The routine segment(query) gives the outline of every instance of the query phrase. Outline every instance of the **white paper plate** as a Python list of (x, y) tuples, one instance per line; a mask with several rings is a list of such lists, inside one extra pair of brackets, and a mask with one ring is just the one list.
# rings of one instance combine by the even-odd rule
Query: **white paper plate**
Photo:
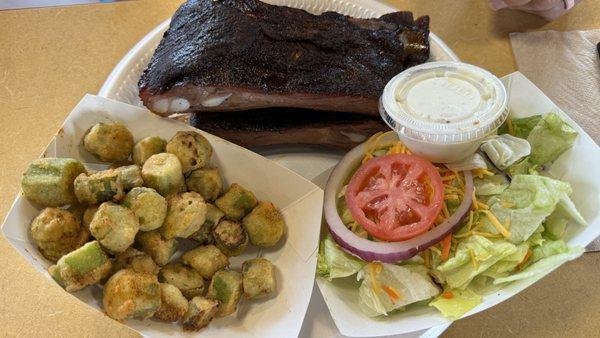
[[(259, 200), (270, 200), (280, 209), (287, 225), (285, 240), (274, 248), (263, 249), (251, 248), (242, 255), (230, 259), (231, 267), (238, 270), (244, 260), (261, 256), (273, 261), (277, 272), (277, 296), (260, 301), (242, 301), (235, 315), (213, 320), (200, 334), (204, 337), (297, 337), (300, 330), (313, 288), (316, 265), (316, 254), (321, 223), (323, 190), (297, 174), (239, 146), (203, 132), (213, 147), (214, 151), (211, 163), (217, 165), (226, 184), (237, 182), (254, 192)], [(145, 109), (100, 97), (86, 95), (68, 116), (59, 132), (46, 149), (43, 156), (76, 158), (87, 164), (96, 164), (97, 160), (84, 150), (81, 141), (84, 134), (91, 126), (99, 122), (118, 121), (126, 125), (136, 140), (155, 134), (169, 140), (179, 130), (197, 130), (181, 122), (161, 118)], [(13, 204), (2, 227), (3, 235), (20, 254), (42, 274), (51, 279), (47, 272), (50, 262), (44, 259), (28, 237), (29, 223), (40, 212), (20, 194)], [(180, 325), (150, 320), (130, 320), (125, 323), (146, 336), (158, 337), (179, 336), (194, 336), (199, 333), (185, 333)], [(86, 304), (101, 311), (102, 295), (100, 286), (92, 286), (72, 294)], [(279, 182), (286, 182), (284, 189)]]
[[(579, 136), (572, 148), (559, 157), (549, 170), (553, 176), (570, 183), (573, 189), (572, 199), (588, 223), (587, 227), (571, 226), (566, 240), (569, 246), (580, 246), (584, 247), (600, 235), (600, 177), (597, 173), (597, 169), (600, 165), (600, 150), (590, 136), (561, 110), (532, 83), (520, 73), (516, 72), (503, 78), (509, 94), (509, 109), (514, 117), (524, 117), (551, 112), (556, 112), (579, 132)], [(353, 337), (382, 336), (415, 331), (450, 322), (439, 313), (435, 308), (424, 306), (408, 308), (406, 311), (395, 313), (386, 318), (368, 318), (360, 311), (358, 303), (358, 288), (348, 285), (348, 280), (333, 283), (321, 278), (317, 278), (317, 283), (337, 326), (344, 335)], [(464, 317), (480, 312), (508, 299), (531, 285), (553, 271), (549, 270), (543, 275), (515, 282), (494, 293), (485, 296), (481, 304), (467, 313)]]

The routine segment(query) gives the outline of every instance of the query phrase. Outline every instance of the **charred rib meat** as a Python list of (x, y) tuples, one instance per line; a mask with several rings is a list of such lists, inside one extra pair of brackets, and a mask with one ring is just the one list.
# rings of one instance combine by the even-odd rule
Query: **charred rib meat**
[(232, 111), (271, 107), (289, 107), (348, 112), (376, 115), (378, 98), (388, 80), (409, 66), (425, 62), (429, 56), (428, 28), (429, 20), (426, 16), (414, 20), (411, 12), (395, 12), (373, 19), (358, 19), (331, 12), (315, 15), (299, 9), (271, 5), (255, 0), (189, 0), (177, 10), (170, 25), (139, 82), (140, 96), (150, 110), (163, 115), (179, 112), (200, 111)]

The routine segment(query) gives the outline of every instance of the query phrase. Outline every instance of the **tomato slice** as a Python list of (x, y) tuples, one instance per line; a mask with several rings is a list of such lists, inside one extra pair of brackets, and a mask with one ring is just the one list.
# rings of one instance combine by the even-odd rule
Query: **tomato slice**
[(367, 162), (358, 169), (352, 177), (348, 185), (345, 196), (348, 207), (355, 220), (371, 235), (381, 240), (390, 241), (400, 241), (412, 238), (429, 230), (441, 210), (443, 201), (443, 184), (439, 172), (432, 163), (418, 156), (406, 154), (395, 154), (375, 158)]

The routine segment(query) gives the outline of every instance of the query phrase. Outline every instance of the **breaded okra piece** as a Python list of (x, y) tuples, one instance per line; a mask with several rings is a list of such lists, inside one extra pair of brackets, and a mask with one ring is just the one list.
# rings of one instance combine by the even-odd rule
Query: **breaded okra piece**
[(153, 189), (144, 187), (136, 187), (129, 191), (123, 201), (123, 205), (130, 208), (138, 218), (141, 231), (150, 231), (161, 227), (165, 219), (167, 212), (167, 203), (166, 199)]
[(171, 239), (177, 237), (186, 238), (198, 231), (205, 221), (207, 208), (201, 195), (194, 192), (187, 192), (174, 195), (167, 199), (168, 205), (167, 214), (164, 223), (160, 229), (162, 236), (167, 239)]
[(233, 313), (237, 310), (237, 306), (241, 298), (243, 290), (242, 281), (242, 276), (239, 272), (231, 270), (220, 270), (213, 276), (207, 292), (207, 298), (214, 299), (219, 301), (219, 308), (214, 317), (224, 317)]
[(223, 188), (223, 184), (222, 179), (217, 168), (202, 168), (192, 171), (186, 180), (186, 185), (189, 191), (194, 191), (200, 193), (207, 201), (213, 201), (219, 197)]
[(131, 247), (123, 252), (116, 255), (113, 261), (112, 275), (122, 269), (130, 269), (136, 272), (144, 272), (156, 275), (160, 269), (150, 256), (145, 253), (134, 248)]
[(201, 276), (206, 279), (210, 279), (217, 271), (226, 267), (229, 265), (228, 257), (221, 252), (215, 245), (206, 245), (205, 246), (201, 246), (189, 251), (182, 255), (182, 259), (183, 263), (193, 268), (200, 273)]
[(117, 163), (125, 162), (131, 154), (133, 146), (133, 137), (130, 131), (121, 123), (98, 123), (89, 130), (84, 137), (83, 142), (86, 150), (104, 162)]
[(256, 246), (263, 247), (270, 247), (276, 245), (283, 235), (285, 227), (285, 223), (282, 215), (270, 201), (262, 201), (243, 219), (242, 223), (249, 236), (251, 243)]
[(124, 196), (124, 192), (120, 174), (117, 170), (111, 169), (107, 169), (90, 175), (83, 173), (77, 176), (74, 181), (74, 190), (79, 202), (91, 205), (95, 205), (109, 201), (119, 202)]
[(57, 261), (63, 256), (85, 244), (88, 240), (90, 235), (86, 227), (70, 212), (66, 210), (55, 208), (46, 208), (37, 216), (33, 220), (30, 226), (30, 235), (42, 255), (49, 260), (53, 262)]
[(257, 205), (257, 200), (252, 192), (244, 188), (240, 185), (234, 182), (225, 193), (215, 201), (216, 206), (225, 213), (225, 218), (232, 220), (239, 221)]
[(150, 255), (157, 265), (162, 266), (166, 265), (177, 250), (178, 245), (176, 239), (171, 239), (167, 240), (163, 238), (158, 230), (151, 231), (138, 233), (136, 240), (138, 249)]
[(97, 241), (93, 241), (87, 243), (81, 247), (60, 258), (56, 265), (51, 266), (48, 270), (51, 276), (63, 287), (69, 292), (75, 292), (89, 285), (94, 285), (110, 273), (112, 264), (110, 260)]
[(71, 204), (77, 201), (73, 187), (73, 182), (78, 175), (86, 172), (85, 168), (82, 163), (77, 160), (70, 158), (42, 158), (34, 161), (29, 165), (22, 178), (21, 187), (26, 198), (33, 203), (46, 207), (56, 207)]
[(180, 160), (184, 173), (188, 173), (196, 169), (201, 168), (208, 164), (212, 155), (212, 147), (206, 138), (198, 133), (193, 131), (178, 131), (166, 145), (166, 152), (176, 155)]
[(152, 156), (146, 160), (142, 168), (142, 176), (146, 186), (154, 189), (163, 196), (166, 197), (172, 194), (179, 192), (184, 184), (184, 178), (180, 161), (175, 155), (167, 153), (159, 153)]
[(139, 228), (139, 224), (138, 219), (132, 211), (125, 207), (111, 202), (106, 202), (101, 204), (94, 216), (90, 224), (90, 232), (105, 248), (114, 253), (124, 252), (134, 241)]
[(82, 219), (83, 223), (83, 225), (87, 228), (85, 229), (89, 229), (89, 225), (90, 225), (93, 218), (98, 209), (98, 207), (96, 206), (90, 206), (84, 211)]
[(206, 205), (207, 207), (206, 218), (204, 223), (198, 231), (190, 237), (202, 244), (213, 244), (214, 240), (212, 233), (212, 231), (216, 224), (218, 224), (224, 215), (224, 213), (214, 205), (207, 203)]
[(254, 259), (248, 260), (242, 264), (242, 279), (244, 296), (248, 299), (258, 298), (267, 296), (276, 291), (276, 287), (275, 270), (273, 265), (269, 260), (262, 258), (258, 258)]
[(205, 290), (205, 285), (204, 280), (198, 272), (191, 268), (180, 263), (170, 263), (161, 268), (159, 274), (159, 281), (171, 284), (178, 288), (187, 299), (190, 299), (196, 296), (203, 295)]
[(108, 316), (118, 321), (122, 321), (131, 318), (136, 318), (143, 319), (151, 317), (157, 311), (161, 304), (161, 298), (160, 285), (155, 275), (142, 272), (138, 272), (128, 269), (123, 269), (114, 274), (107, 282), (104, 287), (103, 302), (103, 306), (105, 311)]
[(160, 283), (161, 297), (161, 305), (155, 313), (153, 317), (160, 320), (168, 322), (177, 322), (184, 316), (188, 308), (188, 300), (183, 295), (179, 289), (173, 285), (166, 283)]
[(134, 163), (140, 166), (142, 166), (147, 159), (153, 155), (161, 153), (165, 151), (165, 147), (167, 142), (163, 139), (157, 136), (151, 136), (143, 139), (139, 141), (134, 145), (133, 150), (133, 155), (132, 155)]
[(122, 186), (124, 191), (128, 191), (135, 187), (139, 187), (143, 186), (144, 182), (141, 175), (141, 168), (137, 165), (130, 165), (118, 167), (114, 169), (119, 173)]
[(184, 330), (189, 331), (197, 331), (207, 326), (214, 317), (219, 307), (219, 302), (199, 296), (190, 300), (187, 311), (183, 318), (182, 322)]
[(237, 256), (243, 253), (248, 245), (248, 235), (239, 222), (227, 220), (221, 220), (213, 230), (212, 234), (216, 245), (226, 256)]

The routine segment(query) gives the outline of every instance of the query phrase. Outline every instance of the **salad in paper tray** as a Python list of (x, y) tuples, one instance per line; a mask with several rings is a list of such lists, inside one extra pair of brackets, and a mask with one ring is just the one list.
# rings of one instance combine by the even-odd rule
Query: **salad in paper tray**
[[(586, 222), (571, 199), (572, 188), (568, 183), (552, 177), (549, 172), (553, 162), (575, 142), (578, 133), (556, 113), (552, 112), (524, 118), (511, 118), (507, 112), (505, 89), (494, 82), (472, 91), (487, 93), (493, 104), (471, 104), (479, 120), (464, 127), (427, 137), (410, 138), (425, 128), (410, 130), (411, 122), (393, 123), (407, 114), (420, 123), (434, 125), (441, 122), (430, 119), (437, 108), (435, 102), (417, 105), (418, 93), (411, 93), (440, 83), (425, 83), (432, 79), (415, 67), (417, 75), (400, 74), (407, 77), (393, 88), (392, 109), (386, 100), (386, 92), (382, 98), (382, 114), (395, 131), (377, 134), (347, 155), (330, 176), (325, 195), (325, 213), (329, 232), (322, 238), (318, 255), (317, 275), (330, 280), (347, 277), (355, 278), (360, 309), (369, 317), (384, 316), (413, 304), (436, 307), (445, 317), (458, 318), (482, 302), (482, 296), (500, 288), (510, 282), (544, 273), (582, 255), (583, 247), (569, 247), (563, 239), (568, 228), (585, 226)], [(468, 157), (445, 164), (438, 164), (448, 152), (448, 147), (461, 147)], [(449, 112), (441, 123), (451, 128), (466, 118)], [(450, 134), (454, 137), (460, 133), (466, 133), (455, 145), (447, 141)], [(464, 149), (467, 142), (477, 143), (471, 156)], [(468, 68), (479, 73), (478, 84), (493, 76)], [(436, 149), (440, 135), (444, 136), (446, 149)], [(403, 104), (410, 107), (395, 115), (393, 109)], [(414, 142), (429, 143), (427, 147), (414, 146)], [(467, 82), (464, 92), (467, 98), (471, 95)], [(445, 75), (454, 81), (452, 70)], [(461, 69), (460, 79), (468, 78)], [(458, 105), (464, 98), (454, 98)]]

